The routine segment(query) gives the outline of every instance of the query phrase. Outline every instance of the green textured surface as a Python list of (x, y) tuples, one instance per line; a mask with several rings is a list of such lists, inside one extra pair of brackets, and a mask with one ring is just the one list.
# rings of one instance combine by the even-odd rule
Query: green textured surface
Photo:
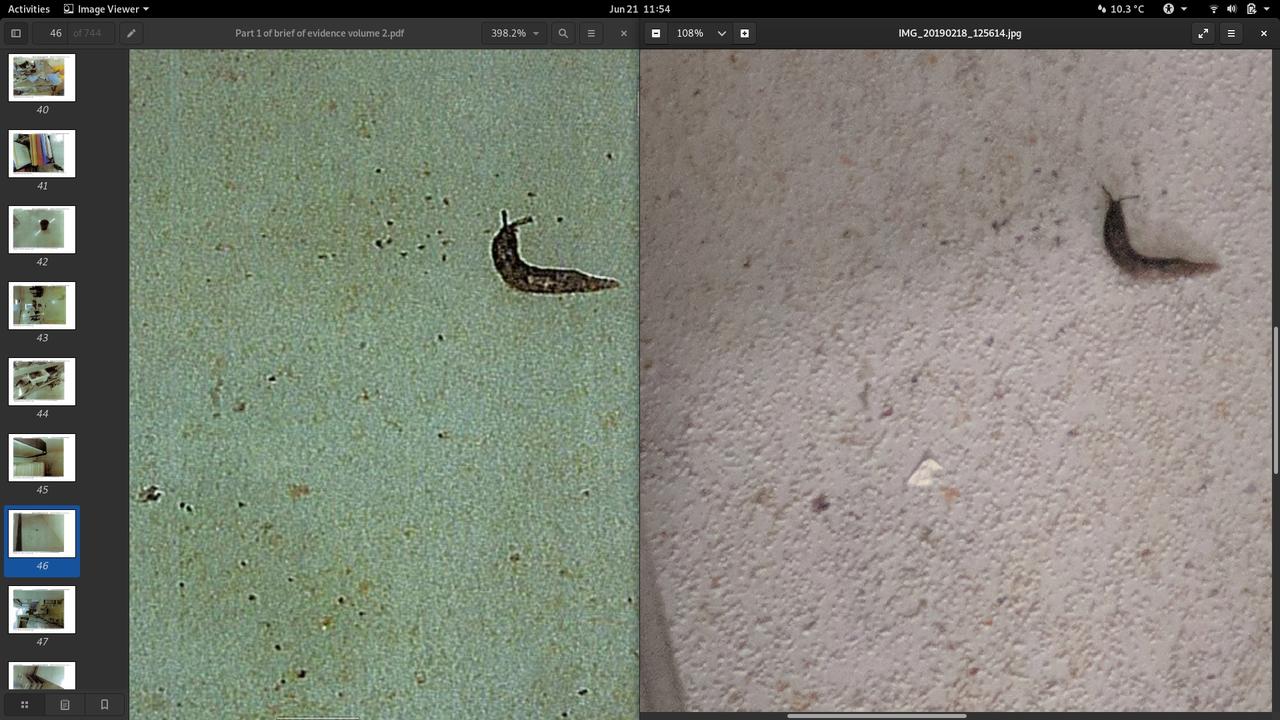
[[(632, 718), (636, 712), (637, 434), (636, 54), (623, 51), (183, 52), (131, 52), (131, 487), (160, 486), (160, 501), (131, 503), (131, 702), (136, 718), (257, 718), (331, 714), (384, 718)], [(507, 289), (491, 266), (488, 247), (503, 209), (538, 219), (520, 232), (525, 259), (618, 278), (621, 288), (585, 296), (532, 296)]]

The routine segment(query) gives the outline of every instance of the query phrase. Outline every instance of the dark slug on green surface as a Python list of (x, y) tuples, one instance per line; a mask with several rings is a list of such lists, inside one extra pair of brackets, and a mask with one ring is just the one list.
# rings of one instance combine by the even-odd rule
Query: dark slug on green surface
[(527, 216), (509, 222), (507, 213), (504, 209), (501, 213), (502, 226), (492, 240), (492, 257), (496, 269), (507, 285), (517, 290), (530, 293), (547, 294), (590, 292), (618, 287), (619, 283), (613, 279), (590, 275), (571, 269), (543, 268), (528, 264), (519, 256), (517, 230), (518, 226), (533, 222), (533, 217)]
[(1220, 266), (1216, 263), (1191, 261), (1180, 258), (1165, 258), (1146, 256), (1136, 251), (1130, 243), (1122, 207), (1123, 201), (1138, 196), (1113, 197), (1107, 188), (1103, 186), (1108, 204), (1103, 227), (1104, 245), (1111, 258), (1125, 272), (1135, 275), (1153, 272), (1169, 275), (1191, 275), (1214, 271)]

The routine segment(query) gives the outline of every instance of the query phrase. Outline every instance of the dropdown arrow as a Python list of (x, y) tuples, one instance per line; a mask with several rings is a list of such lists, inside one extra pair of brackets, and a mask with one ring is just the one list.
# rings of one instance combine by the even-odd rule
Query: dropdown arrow
[(717, 31), (717, 32), (720, 37), (724, 37), (726, 35), (727, 31)]
[(1185, 12), (1188, 9), (1187, 6), (1180, 6), (1181, 11)]

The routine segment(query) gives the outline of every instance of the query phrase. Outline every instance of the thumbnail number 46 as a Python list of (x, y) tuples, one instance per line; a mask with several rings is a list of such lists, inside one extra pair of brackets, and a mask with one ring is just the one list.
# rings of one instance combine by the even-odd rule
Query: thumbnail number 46
[(45, 571), (49, 569), (49, 561), (39, 561), (35, 566), (37, 570)]

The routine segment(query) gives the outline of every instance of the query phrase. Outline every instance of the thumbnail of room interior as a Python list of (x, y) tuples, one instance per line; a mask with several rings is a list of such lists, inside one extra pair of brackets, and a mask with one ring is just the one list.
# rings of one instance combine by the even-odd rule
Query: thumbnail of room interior
[(14, 479), (31, 478), (61, 478), (65, 475), (64, 465), (65, 437), (16, 437), (11, 440), (13, 475)]
[(64, 141), (63, 135), (47, 133), (18, 133), (13, 136), (13, 171), (23, 173), (49, 172), (60, 173), (65, 171), (61, 165)]
[(65, 325), (67, 317), (67, 287), (62, 285), (14, 285), (13, 290), (13, 324), (18, 325)]
[(46, 97), (55, 98), (64, 96), (66, 79), (65, 58), (57, 56), (50, 57), (15, 57), (12, 61), (12, 92), (14, 97)]
[(55, 589), (17, 588), (12, 591), (10, 630), (34, 630), (41, 629), (60, 630), (65, 628), (64, 612), (65, 608), (64, 589)]
[(12, 243), (14, 248), (29, 248), (60, 249), (65, 247), (65, 210), (61, 208), (49, 208), (23, 207), (12, 209)]
[(65, 686), (66, 667), (62, 665), (38, 665), (14, 664), (12, 668), (11, 689), (24, 690), (49, 690), (72, 689)]
[(14, 380), (13, 399), (24, 401), (61, 400), (64, 396), (65, 363), (54, 361), (14, 361)]
[(12, 515), (12, 521), (15, 525), (12, 550), (16, 553), (64, 553), (66, 549), (65, 533), (66, 515), (59, 513), (19, 512)]

